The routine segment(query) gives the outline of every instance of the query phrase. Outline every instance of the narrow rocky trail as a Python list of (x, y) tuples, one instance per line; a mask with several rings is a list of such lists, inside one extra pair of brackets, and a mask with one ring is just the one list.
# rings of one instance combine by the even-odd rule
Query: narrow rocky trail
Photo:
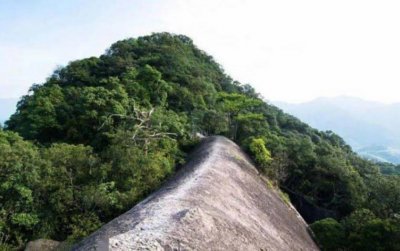
[(293, 207), (284, 203), (276, 191), (267, 187), (265, 181), (259, 176), (258, 172), (238, 146), (224, 137), (211, 137), (204, 140), (200, 145), (191, 155), (188, 161), (175, 176), (170, 180), (159, 190), (124, 214), (110, 222), (75, 246), (73, 250), (259, 250), (319, 250), (308, 233), (306, 224)]

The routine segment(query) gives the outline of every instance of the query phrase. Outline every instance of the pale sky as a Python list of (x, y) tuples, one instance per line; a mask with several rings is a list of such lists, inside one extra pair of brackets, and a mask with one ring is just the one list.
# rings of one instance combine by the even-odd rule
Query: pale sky
[(251, 83), (266, 99), (290, 102), (303, 102), (322, 96), (348, 95), (388, 103), (400, 101), (400, 1), (351, 1), (295, 0), (291, 1), (199, 0), (144, 0), (140, 1), (126, 0), (71, 0), (67, 1), (45, 0), (0, 0), (0, 98), (18, 97), (24, 94), (33, 83), (43, 83), (58, 65), (66, 65), (69, 61), (91, 56), (99, 56), (115, 41), (162, 31), (184, 34), (192, 38), (197, 46), (213, 56), (233, 78), (243, 83)]

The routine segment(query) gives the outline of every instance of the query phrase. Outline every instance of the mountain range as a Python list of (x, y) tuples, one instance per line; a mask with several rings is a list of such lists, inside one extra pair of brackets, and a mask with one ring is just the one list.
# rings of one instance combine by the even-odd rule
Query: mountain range
[(391, 162), (396, 164), (400, 164), (400, 132), (398, 129), (400, 126), (400, 103), (388, 104), (364, 100), (359, 98), (344, 96), (339, 97), (325, 98), (318, 98), (309, 102), (294, 104), (282, 102), (272, 102), (286, 112), (295, 116), (314, 127), (321, 130), (330, 130), (343, 137), (352, 148), (361, 155), (369, 159), (386, 162)]

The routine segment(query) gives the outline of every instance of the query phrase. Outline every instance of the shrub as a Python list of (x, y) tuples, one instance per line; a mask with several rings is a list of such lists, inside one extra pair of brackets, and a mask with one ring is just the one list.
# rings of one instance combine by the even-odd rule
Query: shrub
[(261, 138), (250, 138), (249, 150), (253, 158), (257, 165), (261, 170), (263, 172), (268, 176), (273, 179), (275, 179), (275, 171), (271, 168), (271, 164), (270, 166), (272, 160), (270, 151), (265, 147), (265, 141)]
[(310, 226), (316, 237), (316, 239), (322, 250), (331, 251), (338, 250), (343, 246), (343, 242), (345, 238), (345, 233), (344, 229), (341, 224), (334, 219), (330, 218), (327, 218), (316, 222), (310, 225)]

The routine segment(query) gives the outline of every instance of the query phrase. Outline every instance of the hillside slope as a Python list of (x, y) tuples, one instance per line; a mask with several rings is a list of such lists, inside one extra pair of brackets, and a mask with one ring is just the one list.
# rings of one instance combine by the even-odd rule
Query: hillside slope
[[(320, 224), (315, 233), (321, 245), (335, 245), (336, 249), (361, 250), (396, 250), (400, 231), (397, 214), (400, 215), (400, 176), (381, 175), (378, 165), (359, 157), (343, 139), (334, 133), (318, 131), (276, 107), (265, 102), (255, 89), (232, 79), (212, 57), (198, 48), (188, 36), (165, 33), (156, 33), (146, 36), (117, 41), (101, 56), (77, 60), (55, 70), (45, 83), (32, 85), (27, 95), (22, 97), (15, 112), (0, 130), (0, 171), (0, 185), (0, 202), (2, 209), (0, 215), (1, 232), (10, 237), (5, 245), (21, 250), (28, 241), (44, 238), (75, 243), (134, 206), (160, 187), (176, 171), (175, 166), (179, 165), (197, 143), (192, 134), (199, 132), (205, 135), (222, 135), (234, 141), (252, 157), (260, 171), (311, 209), (296, 205), (304, 218), (315, 210), (330, 213), (314, 214), (308, 223)], [(329, 215), (334, 216), (335, 220), (318, 222)], [(340, 233), (331, 235), (332, 223)], [(371, 227), (378, 224), (384, 227)]]
[(320, 130), (331, 130), (340, 135), (349, 143), (356, 152), (370, 159), (381, 161), (396, 163), (400, 163), (400, 134), (398, 129), (400, 125), (400, 104), (386, 104), (363, 100), (358, 98), (342, 96), (343, 97), (323, 98), (319, 98), (309, 102), (298, 104), (292, 104), (280, 102), (274, 103), (285, 111), (299, 118), (303, 121)]
[(109, 223), (77, 245), (74, 250), (104, 250), (108, 247), (113, 250), (236, 250), (318, 250), (306, 229), (306, 224), (301, 217), (294, 209), (283, 202), (277, 192), (267, 187), (265, 181), (259, 176), (258, 172), (238, 146), (231, 141), (223, 137), (212, 137), (205, 140), (191, 156), (190, 160), (178, 173), (175, 178), (171, 180), (159, 190), (127, 212)]

